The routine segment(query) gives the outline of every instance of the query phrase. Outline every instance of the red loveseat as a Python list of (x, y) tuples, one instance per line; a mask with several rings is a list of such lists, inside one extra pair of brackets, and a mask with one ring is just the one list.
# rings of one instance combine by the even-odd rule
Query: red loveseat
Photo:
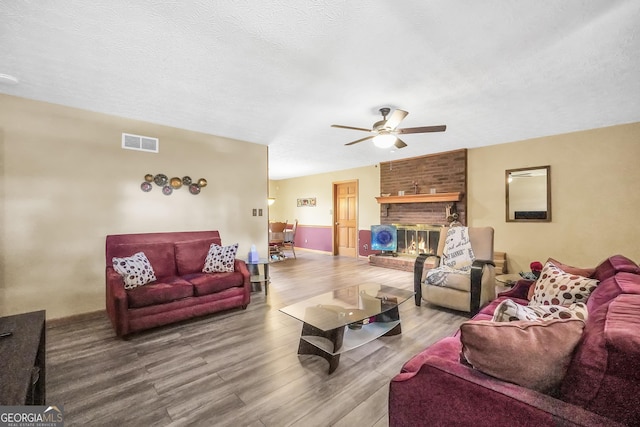
[[(584, 426), (640, 425), (640, 266), (619, 254), (609, 258), (596, 267), (591, 277), (600, 282), (587, 301), (589, 315), (579, 342), (572, 355), (568, 370), (554, 396), (549, 395), (489, 376), (460, 362), (461, 345), (460, 330), (455, 336), (442, 339), (409, 360), (391, 381), (389, 392), (389, 426), (415, 426), (422, 425), (445, 426), (455, 425), (468, 426)], [(495, 307), (506, 298), (526, 306), (528, 289), (534, 282), (521, 279), (511, 291), (500, 294), (497, 299), (482, 309), (472, 320), (491, 320)]]
[[(202, 273), (204, 262), (211, 244), (222, 245), (218, 231), (198, 231), (194, 232), (177, 232), (113, 235), (106, 236), (106, 310), (117, 336), (121, 336), (191, 318), (237, 307), (246, 308), (250, 301), (250, 276), (244, 261), (236, 259), (233, 272)], [(125, 289), (122, 276), (114, 270), (112, 262), (113, 257), (121, 258), (130, 256), (138, 252), (144, 252), (154, 271), (158, 280), (132, 289)]]

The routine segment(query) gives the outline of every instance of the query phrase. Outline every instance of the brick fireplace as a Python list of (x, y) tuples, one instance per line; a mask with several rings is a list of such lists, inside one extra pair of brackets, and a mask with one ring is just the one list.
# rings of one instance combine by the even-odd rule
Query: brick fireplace
[(444, 225), (449, 223), (445, 214), (447, 207), (455, 205), (461, 223), (466, 224), (466, 197), (467, 167), (467, 149), (463, 149), (448, 152), (388, 162), (380, 163), (380, 194), (389, 194), (396, 197), (399, 191), (404, 191), (405, 195), (422, 194), (429, 194), (433, 188), (437, 194), (444, 193), (462, 193), (462, 200), (455, 202), (380, 203), (380, 218), (381, 224), (419, 224)]
[(422, 253), (435, 254), (438, 246), (441, 226), (436, 226), (425, 224), (413, 224), (409, 225), (403, 224), (394, 224), (397, 229), (397, 253), (401, 255), (416, 256)]
[(427, 252), (435, 252), (437, 248), (437, 230), (444, 225), (448, 225), (452, 219), (448, 214), (457, 213), (459, 223), (466, 224), (467, 201), (466, 194), (467, 170), (467, 149), (462, 149), (448, 152), (382, 163), (380, 165), (380, 187), (381, 195), (378, 199), (380, 206), (380, 224), (395, 225), (400, 229), (398, 244), (398, 257), (370, 256), (370, 263), (379, 266), (412, 271), (415, 258), (420, 251), (420, 245)]

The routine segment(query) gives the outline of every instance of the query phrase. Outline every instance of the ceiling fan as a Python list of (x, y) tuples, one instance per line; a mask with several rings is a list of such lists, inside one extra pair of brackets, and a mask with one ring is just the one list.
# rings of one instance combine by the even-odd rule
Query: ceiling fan
[(379, 109), (382, 116), (383, 120), (376, 122), (371, 129), (332, 124), (331, 127), (364, 131), (373, 133), (373, 135), (350, 142), (344, 145), (351, 145), (371, 139), (373, 139), (374, 144), (381, 148), (388, 148), (394, 145), (398, 149), (406, 147), (408, 145), (396, 136), (400, 134), (425, 133), (430, 132), (442, 132), (446, 130), (446, 125), (417, 127), (409, 128), (397, 128), (401, 121), (408, 115), (407, 111), (396, 109), (387, 120), (391, 108), (384, 107)]

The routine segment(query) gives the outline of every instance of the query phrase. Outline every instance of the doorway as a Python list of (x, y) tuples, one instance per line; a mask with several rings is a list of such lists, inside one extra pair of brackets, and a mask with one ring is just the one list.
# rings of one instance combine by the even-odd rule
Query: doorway
[(358, 256), (358, 229), (357, 225), (358, 211), (358, 180), (354, 181), (333, 182), (333, 210), (334, 214), (333, 239), (333, 255), (356, 257)]

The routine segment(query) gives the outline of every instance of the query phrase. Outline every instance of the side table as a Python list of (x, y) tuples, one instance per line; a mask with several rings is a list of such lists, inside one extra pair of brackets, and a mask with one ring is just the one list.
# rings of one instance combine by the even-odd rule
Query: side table
[(514, 273), (512, 274), (506, 274), (498, 275), (495, 277), (496, 281), (497, 281), (503, 284), (504, 286), (511, 287), (520, 280), (524, 278), (519, 274)]
[[(249, 262), (248, 260), (244, 259), (245, 262), (251, 275), (250, 279), (252, 287), (252, 292), (257, 292), (262, 290), (262, 283), (264, 283), (265, 297), (268, 293), (268, 285), (270, 280), (269, 275), (269, 266), (270, 260), (267, 258), (259, 258), (259, 260), (254, 262)], [(260, 266), (263, 266), (263, 274), (260, 274)]]
[(0, 372), (0, 405), (5, 406), (34, 405), (45, 405), (46, 399), (46, 339), (45, 310), (9, 316), (0, 318), (0, 333), (6, 333), (0, 339), (0, 358), (2, 365)]

